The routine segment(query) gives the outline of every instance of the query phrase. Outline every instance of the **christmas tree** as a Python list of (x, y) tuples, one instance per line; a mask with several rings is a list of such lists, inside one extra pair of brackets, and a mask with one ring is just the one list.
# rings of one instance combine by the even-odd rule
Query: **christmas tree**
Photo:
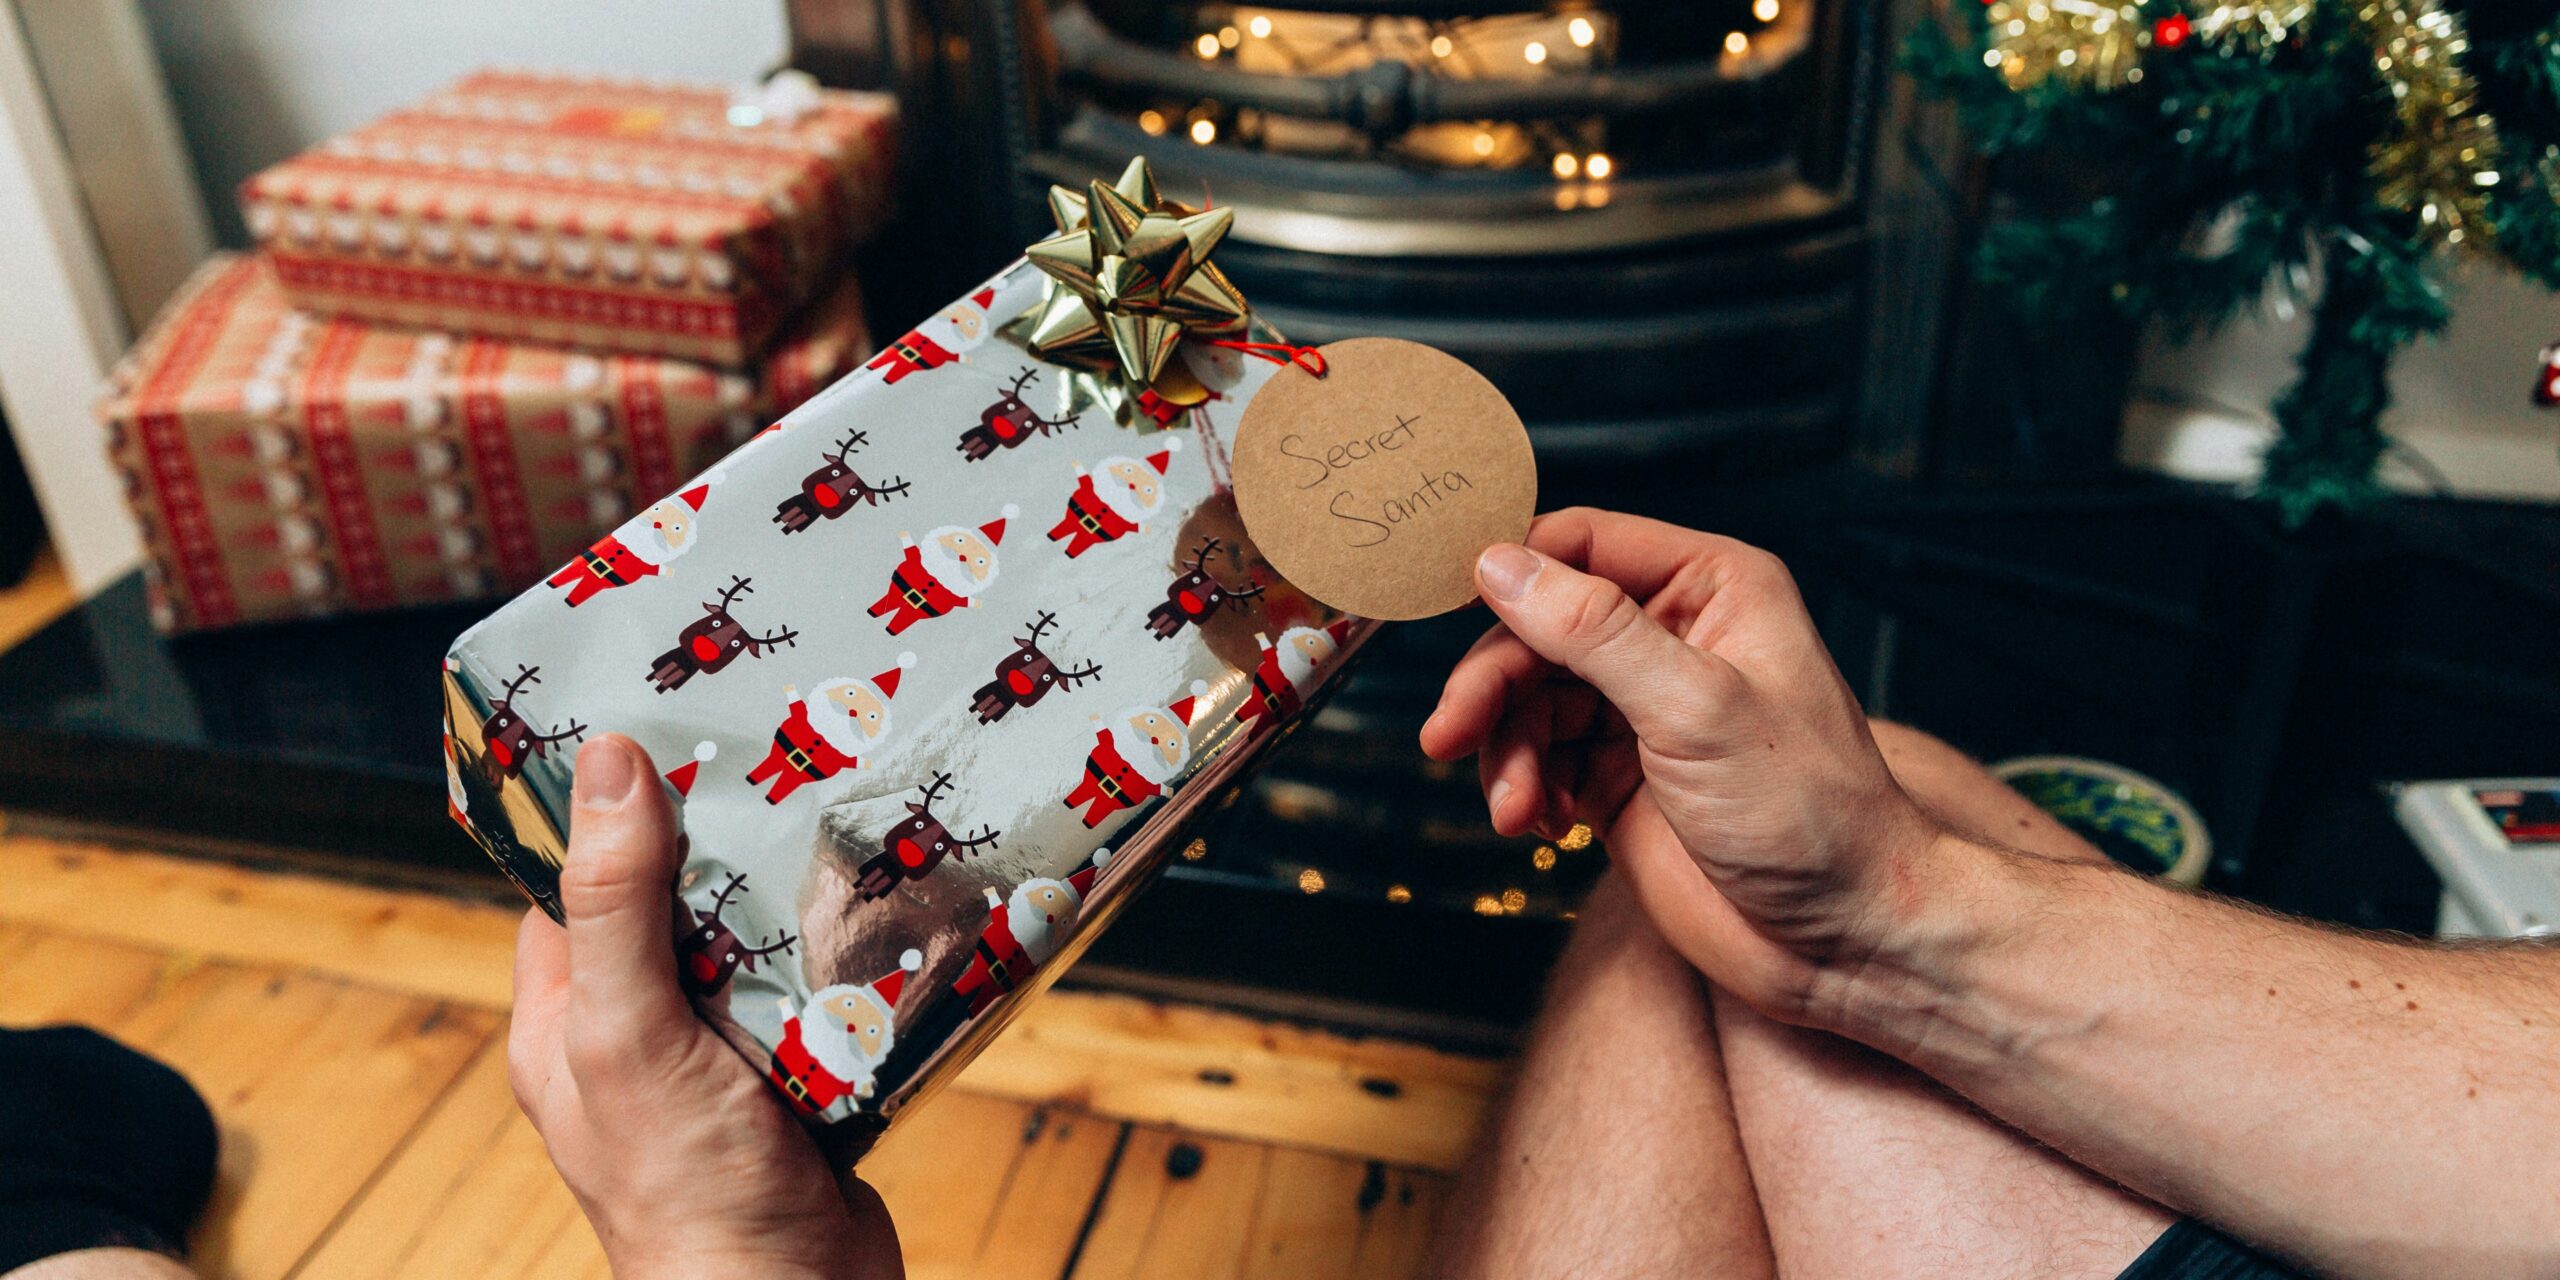
[(2392, 357), (2450, 319), (2440, 260), (2448, 252), (2492, 256), (2546, 286), (2560, 286), (2560, 0), (2507, 0), (2456, 7), (2437, 0), (2291, 0), (2220, 4), (2199, 0), (1957, 0), (1949, 24), (1923, 23), (1905, 58), (1923, 89), (1951, 100), (1973, 145), (1998, 166), (2098, 170), (2106, 193), (2094, 199), (2034, 202), (1982, 229), (1978, 271), (1986, 287), (2053, 332), (2107, 310), (2181, 334), (2207, 329), (2264, 298), (2271, 282), (2304, 295), (2314, 311), (2297, 378), (2273, 406), (2280, 434), (2266, 455), (2260, 491), (2295, 526), (2326, 507), (2350, 507), (2375, 496)]

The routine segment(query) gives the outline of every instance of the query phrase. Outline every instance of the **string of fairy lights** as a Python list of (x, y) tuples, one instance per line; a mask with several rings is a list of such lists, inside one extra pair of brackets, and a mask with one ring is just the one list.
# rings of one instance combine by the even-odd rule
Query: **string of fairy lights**
[[(1448, 18), (1207, 4), (1196, 9), (1188, 54), (1245, 74), (1326, 77), (1355, 74), (1382, 62), (1398, 62), (1425, 76), (1454, 80), (1523, 82), (1599, 73), (1615, 65), (1623, 50), (1618, 16), (1597, 6)], [(1606, 120), (1446, 121), (1418, 124), (1381, 144), (1347, 123), (1300, 118), (1205, 100), (1151, 103), (1134, 113), (1138, 127), (1151, 136), (1179, 136), (1198, 146), (1229, 145), (1301, 156), (1369, 156), (1383, 149), (1391, 158), (1443, 168), (1544, 169), (1561, 184), (1604, 184), (1622, 173), (1622, 160), (1607, 149)], [(1792, 8), (1809, 0), (1752, 0), (1726, 12), (1736, 24), (1721, 37), (1721, 58), (1729, 65), (1764, 56), (1764, 44), (1777, 29), (1802, 25)]]
[[(1539, 843), (1528, 854), (1532, 882), (1559, 867), (1562, 854), (1583, 852), (1593, 848), (1595, 836), (1589, 825), (1577, 823), (1552, 843)], [(1487, 916), (1524, 915), (1533, 901), (1530, 890), (1516, 885), (1505, 885), (1497, 890), (1475, 893), (1468, 905), (1472, 913)], [(1290, 878), (1301, 892), (1310, 895), (1340, 890), (1318, 866), (1301, 865)], [(1386, 884), (1381, 895), (1390, 904), (1404, 905), (1413, 902), (1416, 896), (1411, 886), (1399, 881)], [(1205, 839), (1193, 839), (1180, 853), (1183, 861), (1200, 863), (1210, 855)], [(1558, 910), (1561, 918), (1573, 918), (1573, 910)]]

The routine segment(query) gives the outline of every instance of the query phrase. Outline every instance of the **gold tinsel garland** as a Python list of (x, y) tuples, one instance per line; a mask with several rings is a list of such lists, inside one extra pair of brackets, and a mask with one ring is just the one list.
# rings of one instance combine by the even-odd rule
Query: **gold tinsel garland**
[[(2461, 20), (2439, 0), (2346, 0), (2372, 54), (2374, 69), (2392, 96), (2392, 125), (2370, 148), (2368, 169), (2381, 205), (2417, 215), (2422, 235), (2436, 243), (2479, 251), (2491, 250), (2490, 194), (2499, 181), (2502, 152), (2495, 120), (2479, 106), (2477, 83), (2461, 64), (2469, 43)], [(2055, 80), (2074, 88), (2105, 92), (2140, 83), (2147, 51), (2180, 49), (2192, 40), (2224, 56), (2246, 55), (2268, 60), (2317, 14), (2319, 0), (2274, 0), (2202, 5), (2146, 0), (1989, 0), (1985, 7), (1987, 42), (1984, 59), (2014, 92)]]
[(2139, 52), (2152, 38), (2140, 0), (2112, 4), (2098, 0), (1991, 0), (1984, 11), (1990, 40), (1984, 61), (1999, 72), (2011, 90), (2025, 90), (2056, 76), (2073, 87), (2110, 90), (2140, 81)]
[(2176, 49), (2194, 38), (2221, 53), (2269, 58), (2314, 11), (2316, 0), (2283, 0), (2186, 6), (2165, 3), (2155, 7), (2146, 0), (1989, 0), (1985, 14), (1990, 41), (1985, 60), (2013, 90), (2022, 90), (2056, 77), (2074, 87), (2107, 91), (2141, 82), (2143, 51), (2152, 48)]
[(2373, 0), (2358, 7), (2357, 18), (2372, 42), (2375, 69), (2393, 96), (2394, 124), (2370, 149), (2369, 166), (2379, 204), (2418, 215), (2421, 234), (2437, 243), (2485, 251), (2491, 247), (2490, 192), (2500, 180), (2501, 147), (2494, 118), (2478, 107), (2476, 82), (2460, 63), (2469, 43), (2461, 21), (2437, 0)]
[(2313, 15), (2316, 0), (2275, 0), (2264, 3), (2242, 3), (2211, 6), (2193, 17), (2194, 34), (2214, 47), (2267, 58)]

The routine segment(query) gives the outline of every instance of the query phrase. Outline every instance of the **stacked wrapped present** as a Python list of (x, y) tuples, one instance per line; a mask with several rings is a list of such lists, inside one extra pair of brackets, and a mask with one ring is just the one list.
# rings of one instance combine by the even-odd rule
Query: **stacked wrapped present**
[(824, 90), (789, 72), (748, 93), (634, 80), (490, 71), (253, 176), (241, 194), (258, 253), (212, 260), (185, 285), (119, 367), (101, 405), (109, 446), (144, 534), (153, 618), (169, 631), (512, 593), (529, 584), (872, 354), (860, 294), (843, 261), (886, 216), (894, 109), (885, 97)]

